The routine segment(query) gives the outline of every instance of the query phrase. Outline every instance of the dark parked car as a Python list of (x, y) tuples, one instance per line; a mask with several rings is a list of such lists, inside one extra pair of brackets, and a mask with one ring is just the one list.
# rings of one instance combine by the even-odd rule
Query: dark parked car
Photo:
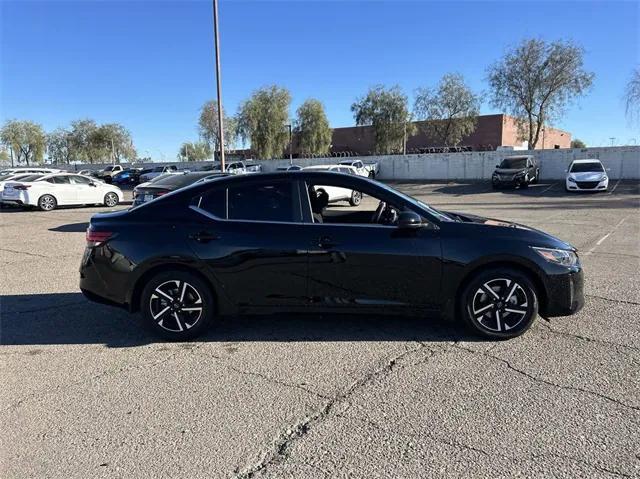
[(527, 187), (531, 184), (537, 183), (539, 179), (539, 167), (534, 157), (530, 155), (514, 156), (504, 158), (496, 168), (492, 176), (492, 185), (495, 189), (501, 186), (522, 187)]
[[(87, 244), (80, 270), (80, 288), (88, 298), (141, 312), (148, 325), (167, 338), (181, 340), (203, 333), (218, 315), (257, 312), (304, 311), (427, 314), (437, 312), (448, 318), (460, 318), (477, 333), (489, 338), (510, 338), (528, 330), (538, 313), (545, 317), (573, 314), (583, 306), (583, 272), (574, 247), (545, 233), (526, 226), (464, 214), (442, 212), (376, 181), (353, 175), (305, 170), (301, 171), (221, 177), (187, 187), (131, 210), (93, 215), (87, 233)], [(328, 185), (363, 192), (363, 199), (358, 207), (330, 206), (322, 192)]]
[(133, 206), (138, 206), (171, 192), (192, 184), (200, 180), (221, 176), (221, 173), (201, 172), (188, 173), (186, 172), (182, 174), (171, 174), (150, 183), (135, 187), (133, 193)]
[(119, 185), (130, 185), (137, 184), (142, 170), (141, 168), (128, 168), (116, 174), (112, 178), (112, 183)]

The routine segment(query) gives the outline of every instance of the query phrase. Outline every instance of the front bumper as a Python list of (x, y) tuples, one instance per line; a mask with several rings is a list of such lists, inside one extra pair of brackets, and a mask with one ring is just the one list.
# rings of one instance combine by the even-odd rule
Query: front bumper
[(606, 191), (608, 188), (608, 180), (589, 182), (583, 182), (579, 181), (573, 182), (566, 180), (566, 191)]
[(519, 185), (525, 183), (525, 176), (520, 176), (518, 177), (509, 178), (501, 177), (492, 177), (492, 182), (493, 186), (497, 187), (502, 186), (509, 186), (514, 187)]
[(552, 317), (572, 315), (580, 311), (584, 305), (584, 274), (582, 268), (580, 267), (575, 270), (567, 273), (562, 274), (548, 275), (545, 282), (547, 300), (541, 307), (540, 313), (542, 317), (548, 318)]

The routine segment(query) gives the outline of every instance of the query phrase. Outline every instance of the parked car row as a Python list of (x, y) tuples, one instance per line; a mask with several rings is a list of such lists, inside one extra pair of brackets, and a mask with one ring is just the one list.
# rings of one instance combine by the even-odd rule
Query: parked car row
[[(492, 175), (492, 185), (494, 189), (506, 186), (524, 188), (539, 182), (540, 172), (539, 164), (533, 155), (522, 155), (520, 156), (512, 156), (504, 158), (501, 163), (497, 165)], [(599, 159), (580, 159), (572, 162), (566, 171), (565, 186), (565, 191), (606, 191), (608, 187), (608, 177), (605, 169)]]

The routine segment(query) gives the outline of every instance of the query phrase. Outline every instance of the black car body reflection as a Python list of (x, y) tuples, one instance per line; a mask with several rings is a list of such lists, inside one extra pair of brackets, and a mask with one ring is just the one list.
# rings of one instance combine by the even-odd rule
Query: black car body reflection
[[(87, 233), (88, 244), (80, 270), (82, 291), (91, 299), (141, 311), (151, 326), (166, 337), (179, 340), (201, 333), (215, 315), (248, 312), (304, 311), (399, 313), (425, 314), (437, 311), (449, 319), (460, 317), (479, 334), (491, 337), (511, 337), (526, 331), (538, 312), (547, 317), (572, 314), (583, 306), (582, 271), (575, 249), (561, 240), (529, 227), (469, 215), (440, 212), (381, 183), (356, 176), (321, 172), (294, 171), (259, 175), (222, 177), (173, 192), (142, 206), (125, 211), (94, 215)], [(328, 188), (346, 188), (364, 193), (362, 208), (326, 204)]]

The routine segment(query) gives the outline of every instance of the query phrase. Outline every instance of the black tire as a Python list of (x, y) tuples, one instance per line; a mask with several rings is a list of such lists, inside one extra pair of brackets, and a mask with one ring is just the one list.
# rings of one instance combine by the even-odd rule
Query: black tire
[(464, 322), (473, 332), (490, 339), (507, 339), (519, 336), (528, 330), (534, 322), (538, 312), (538, 296), (534, 285), (527, 275), (515, 269), (507, 268), (496, 268), (483, 271), (471, 279), (460, 296), (459, 310)]
[(371, 179), (375, 179), (375, 177), (376, 175), (374, 171), (369, 171), (368, 176)]
[(50, 211), (54, 210), (57, 206), (57, 201), (54, 196), (47, 194), (41, 196), (38, 200), (38, 208), (42, 211)]
[(362, 198), (362, 193), (354, 190), (351, 195), (349, 202), (351, 206), (358, 206), (361, 204)]
[(118, 195), (116, 193), (110, 192), (105, 195), (103, 202), (105, 206), (110, 207), (114, 207), (118, 205), (119, 201)]
[(539, 180), (539, 171), (540, 170), (536, 171), (536, 174), (533, 180), (532, 181), (533, 184), (538, 184)]
[(140, 310), (147, 326), (160, 336), (171, 341), (182, 341), (192, 339), (205, 332), (213, 321), (215, 302), (210, 286), (197, 276), (184, 271), (177, 270), (162, 272), (155, 276), (145, 285), (141, 295)]

